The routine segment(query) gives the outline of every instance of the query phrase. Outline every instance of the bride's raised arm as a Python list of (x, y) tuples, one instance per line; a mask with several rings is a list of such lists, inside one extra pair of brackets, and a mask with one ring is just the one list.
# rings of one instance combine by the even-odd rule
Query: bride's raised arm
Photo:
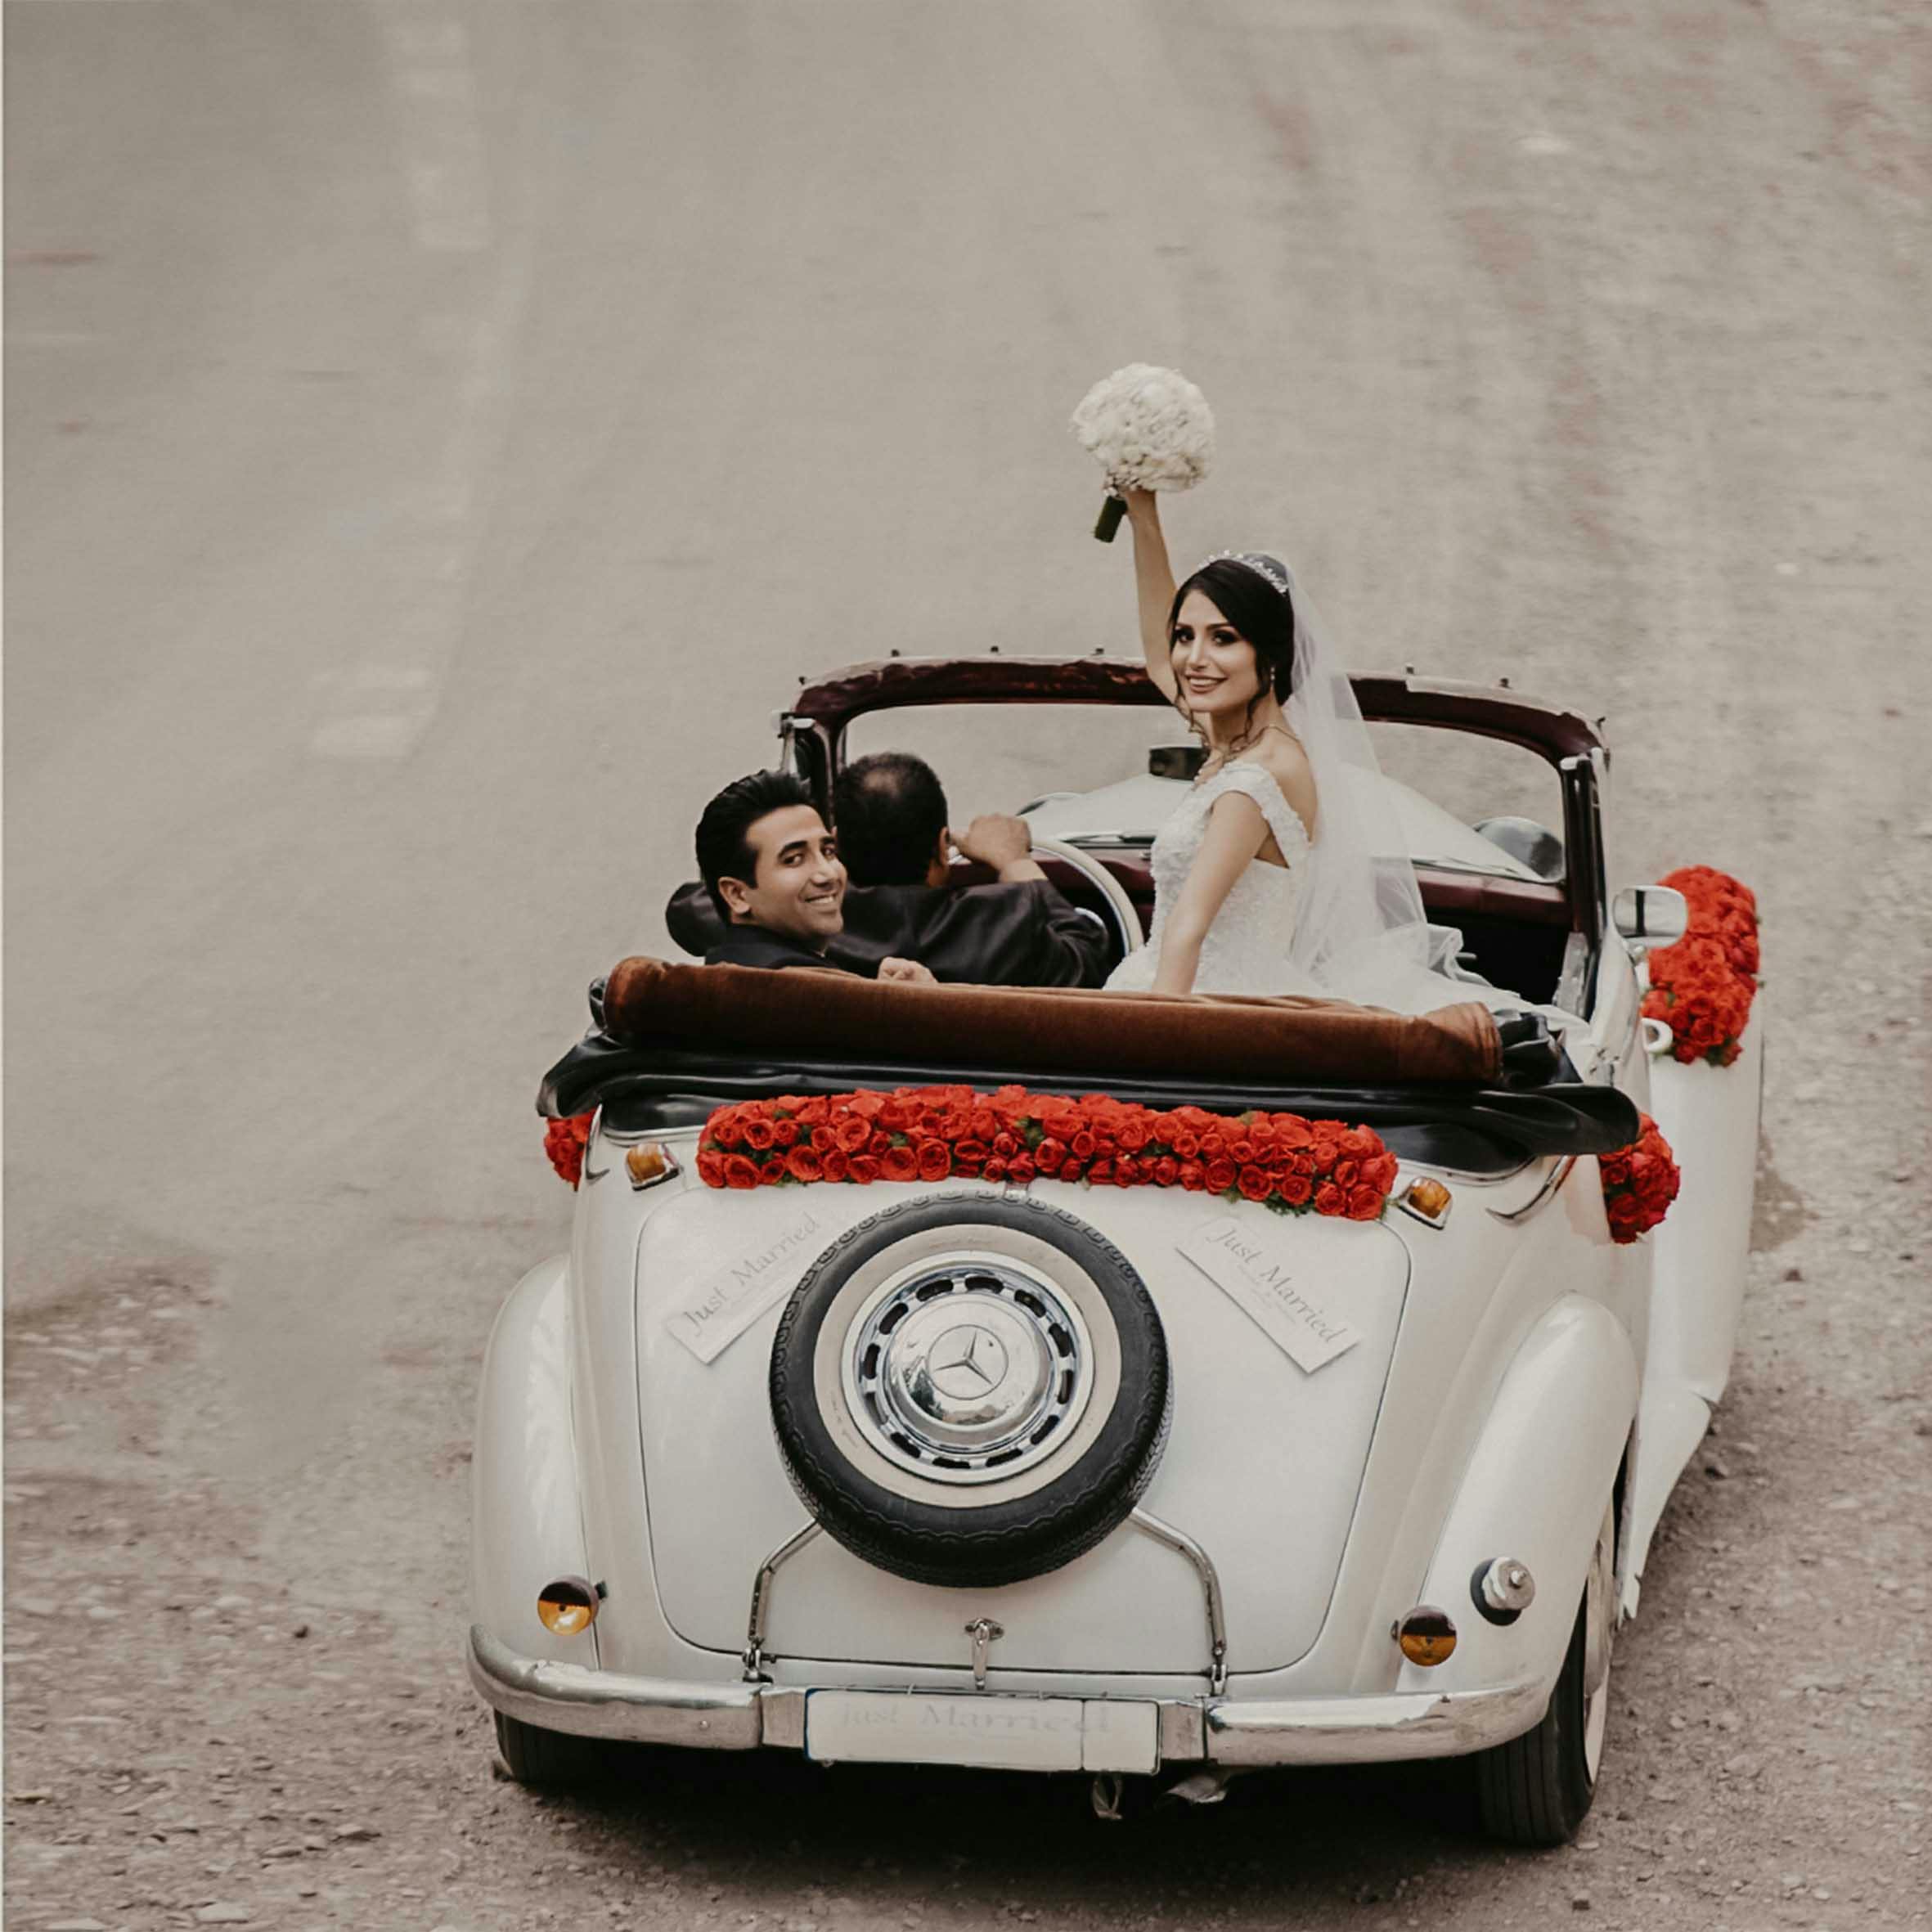
[(1133, 536), (1139, 623), (1145, 664), (1149, 677), (1170, 703), (1176, 698), (1177, 683), (1172, 666), (1167, 623), (1176, 587), (1159, 518), (1157, 496), (1153, 492), (1130, 487), (1124, 494)]

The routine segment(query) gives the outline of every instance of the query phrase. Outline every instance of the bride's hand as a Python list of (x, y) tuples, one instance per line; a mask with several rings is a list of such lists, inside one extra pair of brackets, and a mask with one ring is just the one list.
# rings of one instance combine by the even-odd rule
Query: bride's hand
[(1118, 492), (1126, 506), (1130, 517), (1138, 519), (1150, 517), (1157, 522), (1158, 517), (1157, 494), (1150, 490), (1127, 485)]

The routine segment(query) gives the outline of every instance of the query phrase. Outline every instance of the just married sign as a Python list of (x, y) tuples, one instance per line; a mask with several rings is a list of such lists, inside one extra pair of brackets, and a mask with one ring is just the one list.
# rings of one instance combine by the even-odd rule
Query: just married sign
[(827, 1234), (818, 1215), (806, 1210), (751, 1251), (737, 1256), (701, 1286), (690, 1301), (667, 1316), (665, 1326), (699, 1361), (708, 1364), (791, 1289), (801, 1264), (823, 1246)]
[(1220, 1215), (1201, 1224), (1176, 1246), (1177, 1251), (1215, 1283), (1299, 1367), (1311, 1373), (1339, 1356), (1362, 1338), (1357, 1329), (1325, 1310), (1310, 1295), (1284, 1256), (1274, 1244), (1232, 1215)]

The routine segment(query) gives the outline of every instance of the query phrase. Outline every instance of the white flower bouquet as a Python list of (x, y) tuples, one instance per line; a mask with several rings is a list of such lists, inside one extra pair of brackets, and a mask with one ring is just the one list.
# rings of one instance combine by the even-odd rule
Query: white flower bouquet
[(1073, 412), (1072, 425), (1076, 438), (1102, 464), (1109, 493), (1094, 534), (1102, 541), (1112, 541), (1125, 508), (1121, 494), (1127, 487), (1176, 491), (1190, 487), (1205, 474), (1213, 454), (1215, 428), (1212, 413), (1201, 390), (1177, 371), (1137, 362), (1121, 368), (1094, 385)]

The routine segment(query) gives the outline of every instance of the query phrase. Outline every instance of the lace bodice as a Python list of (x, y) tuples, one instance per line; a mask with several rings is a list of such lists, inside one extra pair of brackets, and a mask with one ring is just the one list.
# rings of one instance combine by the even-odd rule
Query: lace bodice
[(1263, 812), (1287, 866), (1256, 859), (1245, 868), (1223, 903), (1202, 945), (1194, 989), (1198, 992), (1265, 995), (1315, 992), (1293, 972), (1287, 959), (1311, 843), (1307, 829), (1271, 775), (1259, 765), (1238, 757), (1198, 783), (1161, 826), (1152, 844), (1151, 859), (1157, 897), (1148, 942), (1126, 957), (1106, 982), (1112, 990), (1144, 991), (1152, 987), (1166, 919), (1200, 851), (1214, 802), (1236, 790), (1251, 798)]

